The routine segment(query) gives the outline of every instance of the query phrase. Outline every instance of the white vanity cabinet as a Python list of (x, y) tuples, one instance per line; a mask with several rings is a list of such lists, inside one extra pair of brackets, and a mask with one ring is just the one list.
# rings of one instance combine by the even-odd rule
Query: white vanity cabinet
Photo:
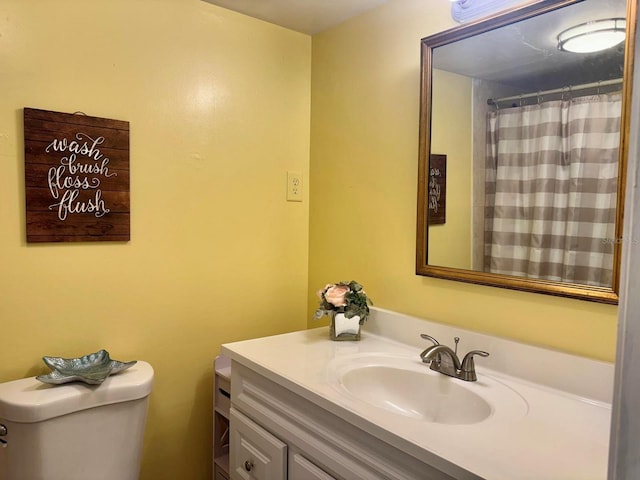
[[(605, 480), (607, 476), (608, 442), (611, 419), (610, 400), (613, 382), (613, 365), (445, 326), (372, 307), (366, 331), (359, 342), (329, 342), (326, 328), (312, 329), (221, 345), (221, 352), (231, 360), (231, 406), (244, 420), (232, 420), (233, 440), (231, 478), (237, 480), (270, 478), (300, 480)], [(491, 351), (491, 357), (484, 359), (477, 382), (463, 382), (433, 372), (420, 361), (419, 352), (425, 347), (419, 335), (425, 331), (438, 338), (463, 337), (465, 351), (476, 349)], [(444, 404), (466, 415), (428, 418), (419, 412), (422, 400), (431, 406), (439, 405), (438, 391), (416, 388), (421, 384), (394, 381), (407, 372), (419, 372), (409, 377), (410, 382), (426, 381), (427, 376), (458, 395), (461, 387), (491, 405), (491, 415), (478, 421), (468, 421), (468, 414), (474, 403), (459, 404), (447, 397)], [(233, 456), (243, 450), (256, 452), (270, 477), (260, 475), (254, 459)], [(259, 450), (265, 438), (276, 447), (275, 453)], [(373, 388), (353, 391), (353, 378)], [(242, 469), (246, 460), (253, 474)]]
[(337, 415), (308, 400), (240, 363), (233, 362), (232, 374), (230, 470), (232, 480), (431, 480), (450, 480), (454, 478), (342, 419)]

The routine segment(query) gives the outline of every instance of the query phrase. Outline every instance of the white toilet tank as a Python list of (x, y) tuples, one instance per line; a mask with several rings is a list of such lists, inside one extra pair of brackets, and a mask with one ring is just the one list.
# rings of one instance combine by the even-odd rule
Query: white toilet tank
[(143, 437), (154, 372), (147, 362), (138, 361), (134, 366), (116, 375), (109, 376), (101, 385), (88, 385), (81, 383), (58, 385), (43, 384), (32, 377), (0, 384), (0, 423), (6, 427), (6, 435), (0, 438), (7, 442), (0, 450), (0, 480), (138, 480)]

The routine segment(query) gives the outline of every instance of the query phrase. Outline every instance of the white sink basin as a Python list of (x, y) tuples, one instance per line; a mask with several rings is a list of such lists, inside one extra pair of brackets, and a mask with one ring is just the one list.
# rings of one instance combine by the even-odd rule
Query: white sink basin
[(455, 425), (473, 424), (502, 418), (512, 420), (526, 414), (528, 409), (526, 401), (507, 385), (493, 377), (479, 373), (477, 382), (466, 382), (433, 371), (417, 357), (396, 356), (385, 354), (356, 354), (338, 358), (331, 362), (328, 368), (329, 382), (346, 396), (399, 415), (410, 417), (431, 423)]
[(457, 424), (477, 423), (487, 418), (491, 413), (491, 406), (487, 401), (470, 390), (460, 386), (444, 375), (435, 376), (411, 370), (384, 366), (367, 366), (348, 371), (341, 378), (342, 385), (351, 394), (371, 404), (399, 414), (416, 417), (436, 423)]

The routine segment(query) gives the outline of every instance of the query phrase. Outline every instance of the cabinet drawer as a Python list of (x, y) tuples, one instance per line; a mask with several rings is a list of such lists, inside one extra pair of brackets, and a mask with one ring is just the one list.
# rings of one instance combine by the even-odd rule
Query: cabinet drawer
[(297, 453), (290, 456), (289, 465), (288, 480), (336, 480), (335, 477), (328, 474), (301, 455)]
[(230, 471), (232, 480), (286, 480), (286, 471), (287, 445), (282, 442), (250, 419), (232, 407), (230, 413)]

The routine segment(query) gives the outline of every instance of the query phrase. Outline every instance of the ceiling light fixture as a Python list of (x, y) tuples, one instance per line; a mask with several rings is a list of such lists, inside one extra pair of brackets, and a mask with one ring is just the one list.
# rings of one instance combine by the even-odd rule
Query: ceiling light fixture
[(563, 31), (557, 36), (558, 42), (558, 49), (569, 52), (578, 53), (590, 53), (608, 49), (617, 45), (625, 40), (626, 32), (626, 22), (625, 18), (613, 18), (587, 22), (570, 28)]

